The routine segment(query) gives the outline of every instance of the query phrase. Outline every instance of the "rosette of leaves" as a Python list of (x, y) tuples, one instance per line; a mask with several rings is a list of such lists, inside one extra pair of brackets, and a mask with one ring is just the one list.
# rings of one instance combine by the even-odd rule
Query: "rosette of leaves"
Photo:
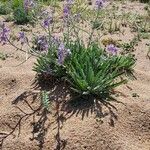
[(67, 79), (70, 84), (71, 84), (72, 88), (71, 88), (74, 92), (79, 94), (80, 95), (86, 95), (90, 96), (91, 95), (101, 97), (103, 97), (110, 94), (113, 89), (118, 86), (127, 82), (127, 78), (126, 77), (132, 76), (133, 71), (133, 67), (135, 63), (135, 61), (133, 57), (129, 55), (125, 56), (119, 55), (110, 55), (108, 54), (101, 48), (96, 44), (92, 44), (87, 48), (86, 49), (84, 45), (80, 45), (72, 44), (70, 49), (72, 50), (72, 56), (66, 61)]

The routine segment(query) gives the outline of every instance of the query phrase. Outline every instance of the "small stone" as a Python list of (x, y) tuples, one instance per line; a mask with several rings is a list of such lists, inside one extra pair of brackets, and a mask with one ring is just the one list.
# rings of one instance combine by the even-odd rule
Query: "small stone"
[(138, 97), (140, 96), (136, 93), (132, 93), (132, 97)]

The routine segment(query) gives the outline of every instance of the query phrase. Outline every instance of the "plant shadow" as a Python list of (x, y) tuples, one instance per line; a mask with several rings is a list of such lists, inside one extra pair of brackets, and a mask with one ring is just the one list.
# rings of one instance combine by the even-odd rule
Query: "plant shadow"
[[(17, 129), (19, 132), (18, 136), (19, 136), (22, 123), (27, 120), (27, 119), (32, 118), (31, 124), (32, 130), (32, 136), (29, 140), (35, 140), (38, 142), (39, 150), (43, 150), (44, 149), (45, 139), (48, 131), (52, 124), (56, 126), (55, 127), (54, 129), (56, 133), (54, 137), (56, 142), (55, 150), (64, 150), (67, 144), (67, 140), (62, 139), (61, 136), (61, 130), (65, 121), (70, 118), (76, 116), (81, 116), (82, 120), (86, 117), (89, 117), (90, 113), (95, 115), (95, 119), (101, 119), (109, 116), (109, 124), (110, 126), (114, 126), (117, 119), (117, 109), (111, 102), (111, 101), (104, 99), (100, 99), (92, 97), (82, 97), (80, 96), (76, 97), (72, 96), (68, 86), (65, 82), (54, 81), (50, 80), (49, 82), (34, 82), (33, 87), (31, 90), (21, 93), (16, 99), (12, 101), (13, 106), (14, 106), (22, 112), (16, 125), (12, 128), (10, 133), (0, 133), (0, 149), (2, 149), (2, 146), (4, 142), (9, 136), (15, 134)], [(50, 99), (52, 105), (50, 109), (46, 109), (42, 104), (40, 94), (40, 92), (44, 90), (49, 91), (49, 101)], [(20, 107), (20, 103), (22, 105), (27, 105), (28, 109), (30, 109), (30, 113), (25, 110)], [(55, 117), (54, 121), (51, 121), (49, 118), (50, 116)], [(120, 103), (122, 103), (114, 99), (110, 99), (115, 102)], [(28, 101), (28, 97), (31, 97)], [(34, 104), (37, 104), (35, 108)]]
[[(26, 120), (30, 120), (30, 125), (32, 129), (31, 133), (32, 135), (32, 137), (30, 139), (31, 141), (36, 140), (38, 144), (39, 150), (42, 150), (45, 142), (45, 136), (52, 123), (54, 123), (49, 120), (49, 116), (50, 112), (42, 106), (43, 105), (36, 100), (39, 98), (39, 93), (35, 93), (32, 91), (26, 91), (22, 93), (16, 98), (16, 99), (12, 101), (12, 105), (17, 109), (19, 110), (18, 114), (16, 115), (19, 119), (16, 120), (16, 124), (13, 126), (12, 127), (11, 123), (6, 125), (10, 128), (10, 132), (4, 132), (0, 133), (0, 149), (3, 149), (3, 145), (6, 139), (13, 135), (15, 137), (19, 137), (21, 133), (21, 129), (24, 123), (28, 121)], [(31, 97), (33, 98), (28, 98)], [(18, 131), (18, 135), (17, 133)]]
[(97, 119), (101, 119), (107, 116), (109, 116), (109, 125), (111, 126), (115, 126), (115, 120), (116, 122), (118, 118), (117, 115), (117, 108), (112, 104), (110, 103), (113, 101), (117, 103), (122, 103), (118, 101), (117, 100), (112, 98), (113, 99), (108, 100), (104, 99), (99, 99), (92, 97), (85, 98), (83, 97), (74, 97), (76, 98), (72, 98), (68, 101), (64, 103), (63, 102), (62, 108), (61, 108), (64, 113), (64, 116), (68, 116), (65, 118), (68, 119), (74, 116), (79, 117), (77, 116), (81, 116), (82, 121), (85, 117), (89, 117), (89, 116), (94, 114), (95, 118)]

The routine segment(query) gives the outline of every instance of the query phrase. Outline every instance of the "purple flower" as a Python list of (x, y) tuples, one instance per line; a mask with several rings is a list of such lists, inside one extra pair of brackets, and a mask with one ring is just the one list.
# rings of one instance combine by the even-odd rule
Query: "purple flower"
[(64, 58), (64, 55), (65, 47), (63, 43), (61, 43), (58, 48), (58, 54), (57, 52), (58, 58), (58, 62), (61, 66), (63, 64), (65, 56)]
[(43, 23), (44, 28), (48, 28), (50, 25), (51, 24), (53, 23), (53, 18), (51, 17), (49, 17), (45, 19)]
[(63, 43), (61, 43), (58, 48), (58, 53), (57, 51), (58, 59), (58, 64), (63, 65), (64, 61), (67, 56), (71, 54), (71, 53), (70, 49), (66, 49)]
[(2, 27), (2, 31), (0, 33), (0, 43), (4, 44), (3, 45), (7, 43), (8, 39), (8, 35), (10, 31), (8, 28), (6, 28), (4, 23), (3, 22), (1, 29)]
[(70, 14), (70, 9), (69, 5), (64, 5), (63, 11), (63, 15), (64, 19), (68, 18)]
[(37, 38), (37, 46), (38, 50), (45, 51), (49, 50), (48, 49), (48, 44), (46, 36), (41, 36)]
[(72, 5), (74, 2), (74, 0), (66, 0), (66, 2), (64, 6), (63, 7), (63, 19), (66, 26), (67, 23), (67, 26), (70, 22), (71, 16), (71, 11)]
[(96, 0), (95, 4), (97, 9), (101, 9), (104, 5), (104, 0)]
[(34, 7), (35, 5), (34, 1), (32, 0), (24, 0), (24, 7), (27, 12), (29, 10), (27, 9)]
[(111, 44), (106, 47), (107, 51), (113, 54), (114, 55), (116, 55), (118, 50), (118, 49), (115, 45)]
[(27, 42), (27, 39), (24, 32), (19, 32), (18, 40), (21, 42), (21, 46), (22, 45)]

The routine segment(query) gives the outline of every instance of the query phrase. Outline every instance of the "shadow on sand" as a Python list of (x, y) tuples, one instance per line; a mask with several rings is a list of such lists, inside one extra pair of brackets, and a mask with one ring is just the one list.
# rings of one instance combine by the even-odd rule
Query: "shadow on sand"
[[(16, 99), (12, 101), (12, 105), (18, 109), (22, 112), (22, 115), (18, 116), (20, 117), (16, 125), (12, 128), (11, 127), (11, 132), (7, 133), (0, 133), (0, 149), (4, 148), (3, 147), (4, 141), (11, 135), (17, 132), (15, 130), (19, 130), (18, 136), (19, 136), (21, 127), (21, 124), (25, 121), (30, 118), (34, 119), (31, 123), (32, 131), (32, 136), (29, 140), (35, 140), (38, 142), (39, 150), (40, 150), (44, 149), (44, 145), (47, 131), (51, 126), (52, 124), (56, 124), (55, 132), (56, 131), (55, 137), (56, 145), (54, 149), (57, 150), (63, 150), (68, 142), (65, 140), (61, 139), (61, 136), (60, 131), (63, 126), (63, 123), (68, 119), (74, 116), (82, 116), (82, 120), (83, 119), (91, 114), (95, 114), (95, 118), (103, 118), (107, 116), (109, 116), (110, 121), (108, 125), (114, 126), (115, 124), (115, 120), (117, 120), (117, 109), (113, 104), (112, 106), (111, 101), (109, 101), (104, 99), (100, 100), (93, 97), (89, 97), (87, 98), (70, 96), (70, 92), (68, 89), (68, 85), (65, 83), (59, 82), (55, 80), (51, 79), (51, 80), (44, 82), (35, 82), (33, 88), (20, 94)], [(44, 90), (49, 92), (49, 101), (50, 99), (52, 105), (51, 110), (48, 109), (43, 107), (41, 100), (40, 93)], [(22, 105), (26, 104), (31, 111), (28, 113), (21, 109), (17, 104), (22, 103)], [(55, 121), (52, 122), (49, 118), (49, 116), (53, 116)], [(28, 100), (26, 99), (32, 95), (32, 99)], [(118, 103), (122, 103), (115, 100), (113, 98), (113, 102), (114, 101)], [(36, 108), (31, 106), (36, 104)], [(52, 115), (51, 111), (55, 112)], [(108, 110), (107, 112), (102, 109)]]

